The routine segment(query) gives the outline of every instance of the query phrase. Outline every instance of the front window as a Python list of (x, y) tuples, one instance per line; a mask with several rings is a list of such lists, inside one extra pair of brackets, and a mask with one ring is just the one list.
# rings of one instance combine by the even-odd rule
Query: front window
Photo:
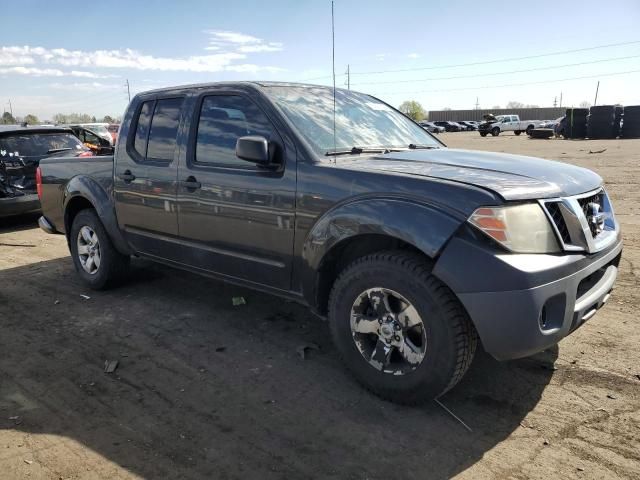
[(411, 144), (437, 147), (441, 145), (423, 129), (403, 115), (375, 98), (365, 94), (342, 90), (336, 90), (335, 107), (335, 141), (334, 137), (334, 104), (333, 89), (326, 87), (269, 86), (265, 89), (268, 95), (282, 110), (291, 122), (319, 155), (325, 155), (329, 152), (359, 148), (407, 148)]

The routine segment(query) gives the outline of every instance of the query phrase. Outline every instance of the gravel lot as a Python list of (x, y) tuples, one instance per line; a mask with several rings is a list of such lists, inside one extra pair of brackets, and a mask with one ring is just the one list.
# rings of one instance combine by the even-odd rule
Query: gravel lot
[[(412, 409), (387, 403), (365, 392), (347, 375), (330, 343), (327, 326), (296, 304), (142, 261), (136, 261), (128, 284), (108, 292), (88, 292), (76, 279), (63, 237), (47, 235), (36, 228), (34, 216), (0, 222), (0, 477), (61, 479), (124, 478), (338, 478), (343, 479), (424, 478), (640, 478), (640, 332), (638, 325), (640, 258), (640, 140), (580, 141), (536, 140), (510, 135), (482, 138), (476, 133), (441, 134), (448, 146), (524, 154), (564, 161), (596, 170), (606, 181), (624, 231), (625, 245), (618, 283), (609, 303), (597, 316), (555, 348), (524, 360), (500, 363), (480, 352), (463, 382), (440, 400), (473, 430), (469, 431), (435, 403)], [(321, 347), (300, 358), (296, 348), (312, 342)], [(114, 373), (104, 373), (104, 360), (119, 360)], [(232, 306), (233, 296), (245, 296), (247, 305)]]

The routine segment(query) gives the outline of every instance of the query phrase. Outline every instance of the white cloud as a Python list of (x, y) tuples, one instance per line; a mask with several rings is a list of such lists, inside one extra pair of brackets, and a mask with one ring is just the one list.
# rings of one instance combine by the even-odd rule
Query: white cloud
[(263, 41), (257, 37), (237, 32), (229, 31), (225, 31), (209, 30), (204, 32), (208, 34), (213, 38), (222, 41), (230, 43), (239, 44), (262, 43)]
[(417, 53), (411, 53), (407, 55), (408, 58), (415, 59), (420, 57), (421, 55)]
[(64, 83), (52, 83), (48, 84), (48, 87), (53, 89), (60, 90), (79, 91), (83, 91), (110, 90), (123, 90), (121, 85), (106, 84), (98, 82), (77, 82), (72, 84)]
[(203, 32), (209, 36), (209, 43), (205, 50), (212, 51), (219, 51), (221, 50), (245, 53), (279, 52), (283, 50), (283, 44), (279, 42), (269, 42), (257, 37), (237, 32), (210, 30)]
[[(244, 65), (234, 65), (235, 62), (247, 59), (249, 53), (269, 52), (282, 50), (282, 44), (275, 42), (264, 43), (262, 40), (246, 35), (224, 32), (227, 44), (215, 48), (226, 50), (224, 52), (184, 57), (158, 57), (147, 55), (133, 49), (84, 51), (80, 50), (69, 50), (61, 48), (49, 49), (41, 47), (20, 46), (0, 47), (0, 65), (18, 65), (22, 67), (26, 64), (53, 65), (88, 68), (114, 68), (165, 71), (218, 72), (226, 70), (233, 71), (240, 69), (248, 71)], [(89, 72), (81, 72), (74, 70), (70, 73), (62, 73), (62, 75), (81, 76), (88, 78), (105, 78), (103, 76)], [(278, 67), (252, 65), (252, 71), (273, 71)], [(229, 43), (234, 44), (230, 52)]]
[(15, 66), (4, 68), (0, 67), (0, 74), (13, 74), (40, 77), (46, 76), (61, 77), (68, 76), (72, 77), (91, 78), (114, 78), (118, 76), (114, 75), (102, 75), (86, 71), (78, 71), (74, 70), (69, 72), (58, 69), (33, 67)]

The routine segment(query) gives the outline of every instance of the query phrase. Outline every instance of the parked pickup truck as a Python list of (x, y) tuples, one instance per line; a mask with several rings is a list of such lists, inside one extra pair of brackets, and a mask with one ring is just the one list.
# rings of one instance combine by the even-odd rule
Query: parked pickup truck
[(495, 116), (491, 114), (483, 116), (483, 122), (478, 126), (478, 130), (481, 136), (485, 137), (488, 133), (493, 136), (497, 136), (502, 132), (513, 131), (515, 135), (519, 135), (524, 132), (528, 134), (533, 129), (538, 127), (542, 123), (539, 121), (531, 120), (521, 121), (518, 115), (501, 115)]
[(209, 84), (156, 90), (136, 95), (125, 113), (114, 157), (44, 159), (40, 165), (42, 216), (39, 222), (44, 231), (65, 233), (78, 275), (91, 287), (101, 289), (124, 279), (132, 255), (294, 299), (327, 319), (336, 348), (357, 379), (374, 392), (395, 402), (413, 403), (440, 395), (457, 384), (471, 363), (479, 339), (488, 352), (499, 360), (524, 357), (552, 346), (588, 320), (607, 301), (615, 281), (622, 248), (620, 231), (601, 178), (591, 171), (571, 165), (527, 157), (450, 149), (400, 112), (373, 97), (352, 91), (336, 90), (324, 87), (294, 84), (249, 82)]

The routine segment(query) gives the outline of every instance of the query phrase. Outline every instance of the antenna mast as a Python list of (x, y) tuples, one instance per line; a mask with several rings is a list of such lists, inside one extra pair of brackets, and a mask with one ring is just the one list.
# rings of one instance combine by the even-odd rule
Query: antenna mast
[[(331, 5), (331, 16), (332, 38), (332, 66), (333, 88), (333, 126), (334, 148), (334, 152), (335, 152), (337, 148), (336, 143), (336, 89), (335, 66), (335, 40), (334, 17), (334, 3), (332, 0)], [(336, 158), (334, 153), (334, 162), (335, 162)]]

